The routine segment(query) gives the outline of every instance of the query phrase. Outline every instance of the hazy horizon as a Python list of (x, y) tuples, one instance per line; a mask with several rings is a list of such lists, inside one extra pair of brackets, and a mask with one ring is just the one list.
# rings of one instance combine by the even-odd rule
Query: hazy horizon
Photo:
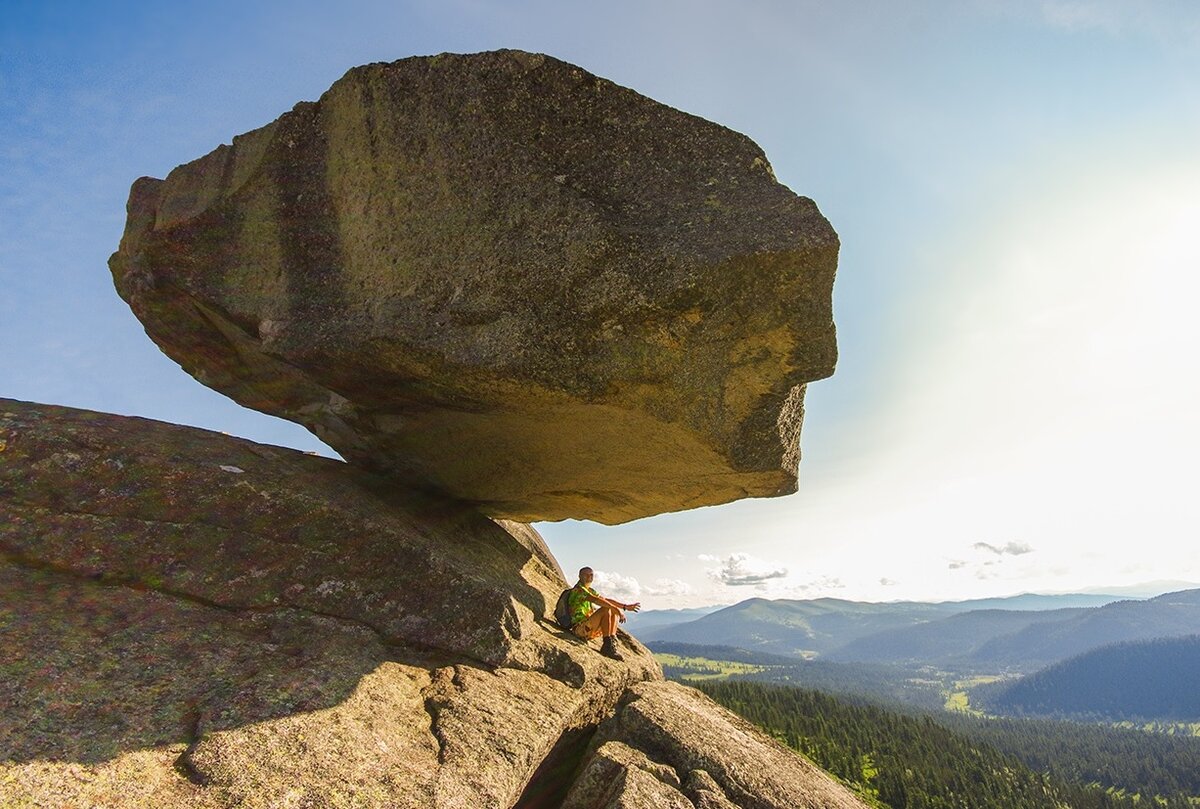
[(735, 601), (694, 605), (685, 607), (648, 608), (644, 612), (661, 612), (699, 610), (717, 610), (735, 606), (744, 602), (756, 599), (771, 601), (814, 601), (824, 599), (842, 600), (856, 603), (879, 604), (929, 603), (934, 604), (1015, 599), (1025, 597), (1060, 597), (1083, 596), (1111, 597), (1115, 600), (1146, 600), (1171, 593), (1200, 588), (1200, 583), (1176, 581), (1172, 582), (1150, 582), (1111, 588), (1097, 588), (1080, 591), (1048, 592), (1019, 592), (999, 595), (977, 596), (964, 599), (901, 599), (881, 600), (844, 598), (840, 596), (815, 596), (807, 598), (772, 598), (750, 595)]

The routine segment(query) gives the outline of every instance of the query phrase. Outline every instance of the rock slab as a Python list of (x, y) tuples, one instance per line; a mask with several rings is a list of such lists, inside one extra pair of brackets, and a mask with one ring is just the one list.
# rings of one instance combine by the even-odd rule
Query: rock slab
[(132, 186), (125, 235), (110, 264), (116, 286), (160, 348), (199, 380), (247, 406), (304, 424), (356, 466), (387, 474), (405, 488), (423, 486), (472, 503), (491, 516), (523, 521), (583, 518), (614, 524), (647, 515), (795, 491), (805, 383), (832, 374), (836, 354), (831, 302), (838, 238), (813, 202), (778, 184), (760, 147), (736, 132), (668, 107), (547, 55), (499, 52), (414, 58), (352, 69), (322, 96), (170, 173), (165, 180), (142, 178)]
[[(543, 796), (586, 795), (588, 779), (619, 765), (625, 806), (757, 806), (758, 782), (742, 773), (747, 752), (771, 743), (746, 724), (736, 725), (697, 692), (660, 683), (661, 671), (645, 648), (625, 634), (618, 639), (627, 662), (612, 662), (547, 619), (565, 580), (542, 541), (530, 526), (494, 522), (456, 503), (408, 493), (342, 463), (204, 431), (145, 420), (0, 399), (0, 805), (22, 807), (387, 807), (451, 809), (532, 809)], [(797, 756), (775, 749), (765, 765), (813, 777), (780, 781), (822, 800), (829, 782)], [(683, 767), (697, 787), (667, 793), (668, 769)], [(641, 690), (654, 682), (667, 691)]]
[(561, 809), (636, 809), (647, 805), (705, 809), (861, 809), (866, 805), (847, 788), (831, 779), (826, 773), (699, 692), (673, 682), (637, 683), (628, 689), (614, 716), (599, 726), (578, 777)]
[(509, 807), (565, 731), (593, 727), (608, 715), (628, 684), (662, 675), (651, 655), (628, 635), (619, 640), (629, 661), (618, 666), (546, 619), (566, 582), (541, 539), (529, 526), (497, 523), (454, 502), (402, 494), (343, 463), (204, 431), (145, 420), (0, 399), (0, 692), (0, 806), (294, 806)]

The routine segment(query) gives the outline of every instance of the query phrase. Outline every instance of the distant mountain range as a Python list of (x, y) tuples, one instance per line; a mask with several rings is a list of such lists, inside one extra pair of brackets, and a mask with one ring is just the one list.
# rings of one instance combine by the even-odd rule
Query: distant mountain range
[(832, 661), (935, 666), (964, 670), (1031, 671), (1105, 644), (1200, 632), (1200, 593), (1199, 589), (1171, 593), (1142, 601), (1120, 600), (1110, 595), (1026, 595), (1009, 598), (937, 603), (913, 602), (869, 603), (827, 598), (811, 600), (770, 600), (755, 598), (683, 622), (654, 621), (652, 612), (641, 616), (652, 620), (633, 630), (641, 640), (726, 646), (803, 658), (822, 657)]
[(1068, 621), (1096, 609), (1076, 607), (1041, 611), (1020, 611), (993, 609), (972, 610), (897, 630), (884, 630), (861, 637), (831, 651), (827, 658), (842, 661), (948, 666), (969, 664), (980, 646), (993, 640), (1025, 632), (1036, 634), (1041, 624)]
[(824, 654), (852, 639), (886, 629), (897, 629), (946, 616), (947, 610), (932, 604), (875, 604), (828, 598), (802, 601), (753, 598), (684, 623), (662, 625), (640, 632), (638, 637), (644, 641), (660, 640), (711, 645), (725, 645), (800, 657), (811, 657)]
[(726, 605), (715, 605), (707, 607), (663, 610), (649, 610), (641, 612), (627, 612), (626, 629), (641, 638), (645, 632), (665, 626), (689, 622), (726, 607)]
[(1191, 722), (1200, 721), (1200, 634), (1121, 643), (1101, 647), (1073, 657), (1013, 682), (1002, 682), (972, 691), (972, 702), (994, 713), (1022, 715), (1115, 720), (1157, 720)]
[(1167, 594), (1142, 601), (1120, 601), (1092, 610), (1086, 610), (1063, 620), (1031, 625), (1017, 632), (992, 638), (977, 648), (970, 657), (978, 664), (989, 667), (1004, 666), (1025, 669), (1047, 665), (1104, 645), (1119, 642), (1178, 636), (1200, 632), (1200, 589)]

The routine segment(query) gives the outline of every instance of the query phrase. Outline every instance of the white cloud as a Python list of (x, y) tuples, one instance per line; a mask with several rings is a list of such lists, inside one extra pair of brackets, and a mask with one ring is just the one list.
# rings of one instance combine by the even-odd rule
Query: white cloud
[(728, 586), (760, 585), (770, 580), (785, 577), (789, 572), (781, 563), (762, 560), (745, 553), (733, 553), (722, 559), (708, 555), (700, 555), (702, 561), (720, 563), (720, 567), (707, 569), (706, 573), (712, 580)]
[(657, 578), (650, 584), (644, 585), (635, 577), (607, 571), (594, 570), (594, 587), (603, 596), (612, 598), (619, 601), (637, 601), (643, 597), (664, 598), (671, 604), (674, 598), (690, 596), (694, 593), (693, 588), (687, 582), (677, 579)]
[(899, 583), (892, 579), (885, 577), (881, 577), (879, 580), (879, 584), (883, 586), (893, 586)]
[(622, 575), (618, 573), (594, 570), (594, 587), (601, 595), (615, 599), (619, 601), (636, 599), (642, 595), (641, 585), (635, 577)]
[(661, 577), (655, 579), (652, 584), (644, 585), (635, 577), (609, 571), (594, 570), (594, 587), (603, 596), (612, 598), (619, 601), (637, 601), (643, 597), (665, 598), (669, 604), (675, 598), (693, 595), (694, 591), (691, 585), (681, 580)]

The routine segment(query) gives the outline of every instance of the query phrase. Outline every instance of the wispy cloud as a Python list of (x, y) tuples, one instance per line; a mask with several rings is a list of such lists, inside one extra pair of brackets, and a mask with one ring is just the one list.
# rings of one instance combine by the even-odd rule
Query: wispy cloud
[(1011, 541), (1003, 545), (996, 545), (989, 543), (980, 541), (973, 544), (972, 548), (976, 550), (989, 552), (998, 555), (1009, 555), (1018, 556), (1034, 552), (1034, 548), (1026, 543)]
[(705, 554), (700, 556), (701, 561), (719, 563), (719, 567), (707, 569), (706, 573), (713, 581), (730, 586), (760, 585), (770, 580), (782, 578), (788, 575), (788, 569), (778, 562), (769, 562), (744, 553), (734, 553), (722, 558)]

